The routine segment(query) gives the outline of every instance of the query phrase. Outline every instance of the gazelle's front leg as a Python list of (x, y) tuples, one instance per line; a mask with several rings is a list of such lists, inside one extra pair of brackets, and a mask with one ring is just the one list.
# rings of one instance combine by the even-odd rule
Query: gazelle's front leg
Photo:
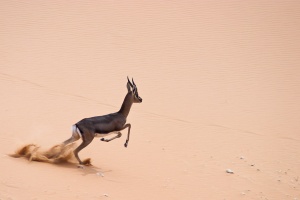
[(130, 134), (131, 124), (125, 124), (125, 125), (122, 130), (125, 130), (123, 129), (128, 128), (128, 133), (126, 141), (124, 145), (126, 148), (128, 145)]
[(112, 138), (109, 139), (101, 138), (101, 141), (108, 142), (109, 142), (117, 138), (120, 138), (122, 136), (121, 132), (118, 132), (116, 136)]
[[(126, 148), (128, 145), (130, 134), (131, 124), (126, 124), (120, 131), (125, 129), (128, 128), (128, 133), (126, 141), (124, 145)], [(101, 141), (108, 142), (109, 142), (117, 138), (120, 138), (122, 136), (121, 132), (117, 132), (119, 133), (114, 137), (109, 139), (101, 138)]]

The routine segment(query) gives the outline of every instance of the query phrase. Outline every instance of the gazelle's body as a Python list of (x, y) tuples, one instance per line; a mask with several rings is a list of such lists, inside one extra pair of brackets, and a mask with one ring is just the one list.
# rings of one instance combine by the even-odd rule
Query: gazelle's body
[(62, 144), (66, 145), (75, 141), (82, 138), (82, 143), (74, 150), (74, 154), (79, 163), (79, 164), (83, 164), (78, 155), (78, 152), (84, 148), (88, 145), (93, 141), (94, 137), (103, 137), (112, 134), (117, 134), (114, 138), (106, 139), (102, 138), (101, 141), (109, 142), (114, 139), (121, 137), (122, 133), (118, 132), (127, 128), (128, 128), (128, 133), (126, 141), (124, 146), (127, 147), (129, 139), (130, 134), (131, 124), (127, 123), (126, 125), (126, 120), (131, 108), (132, 103), (141, 103), (142, 99), (138, 95), (137, 88), (133, 80), (133, 85), (128, 78), (127, 86), (128, 92), (124, 100), (120, 110), (118, 112), (105, 115), (88, 118), (84, 118), (72, 126), (72, 136)]

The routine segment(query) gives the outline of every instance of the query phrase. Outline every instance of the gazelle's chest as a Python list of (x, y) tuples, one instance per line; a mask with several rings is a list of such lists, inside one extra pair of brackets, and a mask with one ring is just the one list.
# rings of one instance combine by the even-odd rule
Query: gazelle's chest
[(102, 138), (112, 134), (118, 134), (119, 131), (112, 131), (114, 132), (104, 133), (95, 133), (95, 137), (100, 138)]

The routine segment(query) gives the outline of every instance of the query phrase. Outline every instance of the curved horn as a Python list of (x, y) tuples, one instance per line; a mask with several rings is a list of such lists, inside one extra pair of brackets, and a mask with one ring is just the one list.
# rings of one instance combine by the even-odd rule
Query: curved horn
[(127, 75), (128, 83), (129, 83), (132, 88), (133, 86), (133, 85), (130, 81)]

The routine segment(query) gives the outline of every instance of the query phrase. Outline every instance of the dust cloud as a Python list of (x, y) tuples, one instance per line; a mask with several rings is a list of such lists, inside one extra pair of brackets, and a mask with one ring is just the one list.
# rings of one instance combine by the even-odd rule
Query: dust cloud
[[(76, 147), (75, 143), (72, 144), (66, 145), (58, 144), (60, 145), (55, 145), (48, 150), (44, 151), (41, 150), (40, 146), (39, 146), (35, 144), (28, 144), (21, 147), (16, 150), (14, 154), (10, 154), (11, 157), (18, 158), (22, 157), (26, 158), (30, 161), (44, 162), (49, 163), (57, 164), (70, 162), (71, 163), (77, 162), (73, 153), (73, 152)], [(85, 165), (91, 165), (91, 161), (89, 157), (83, 161), (84, 166)]]

